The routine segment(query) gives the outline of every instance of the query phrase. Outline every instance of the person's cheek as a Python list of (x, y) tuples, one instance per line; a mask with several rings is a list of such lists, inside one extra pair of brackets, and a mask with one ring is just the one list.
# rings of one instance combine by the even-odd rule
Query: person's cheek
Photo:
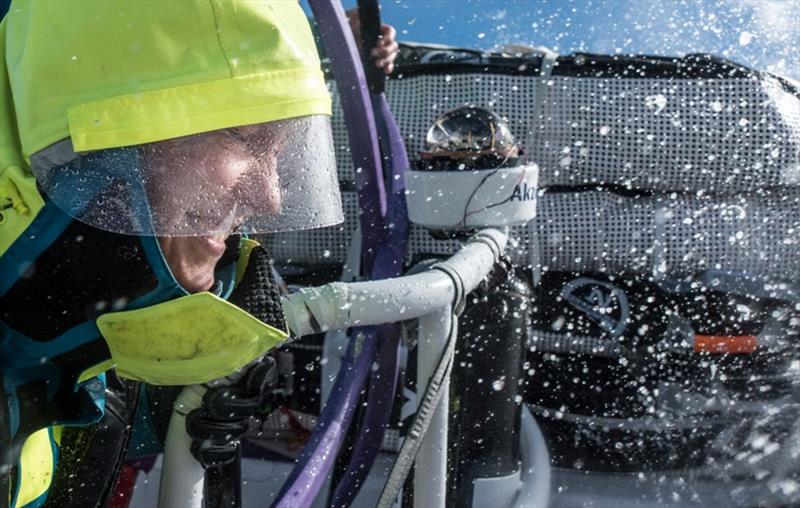
[[(257, 166), (241, 181), (238, 189), (243, 213), (247, 215), (257, 216), (266, 215), (274, 215), (280, 212), (282, 201), (280, 186), (280, 178), (276, 169), (276, 161), (274, 157), (260, 160)], [(249, 217), (241, 217), (245, 220)]]
[(202, 190), (197, 197), (197, 202), (205, 202), (207, 206), (217, 209), (224, 208), (230, 205), (229, 201), (233, 195), (234, 189), (242, 175), (246, 173), (249, 167), (247, 156), (236, 151), (221, 147), (221, 149), (204, 160), (202, 175), (198, 175), (198, 181), (202, 182)]

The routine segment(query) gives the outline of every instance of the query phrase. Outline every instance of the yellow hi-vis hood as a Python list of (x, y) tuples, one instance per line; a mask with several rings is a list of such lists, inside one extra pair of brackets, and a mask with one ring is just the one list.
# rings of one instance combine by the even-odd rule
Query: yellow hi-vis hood
[(5, 53), (6, 18), (0, 24), (0, 257), (4, 254), (12, 244), (31, 223), (43, 205), (43, 201), (37, 190), (35, 179), (22, 158), (17, 133), (14, 108), (7, 72), (2, 57)]
[(90, 1), (39, 0), (14, 2), (8, 12), (5, 56), (23, 157), (28, 160), (32, 154), (70, 136), (76, 152), (135, 145), (231, 127), (318, 114), (330, 115), (330, 104), (311, 31), (303, 12), (296, 1), (181, 0), (172, 2), (116, 0)]

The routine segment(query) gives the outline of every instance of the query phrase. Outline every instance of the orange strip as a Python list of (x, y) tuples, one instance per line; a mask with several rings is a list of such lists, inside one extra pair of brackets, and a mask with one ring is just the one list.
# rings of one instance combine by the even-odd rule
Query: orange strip
[(699, 353), (726, 354), (749, 354), (754, 352), (757, 347), (757, 338), (754, 336), (724, 336), (702, 335), (695, 335), (694, 348), (694, 352)]

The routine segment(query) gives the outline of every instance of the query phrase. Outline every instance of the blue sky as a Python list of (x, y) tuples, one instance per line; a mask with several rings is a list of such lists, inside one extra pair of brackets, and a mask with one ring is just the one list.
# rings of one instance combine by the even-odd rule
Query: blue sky
[[(400, 40), (448, 44), (475, 48), (496, 49), (510, 43), (548, 46), (562, 53), (581, 51), (604, 53), (639, 53), (665, 55), (679, 55), (696, 52), (710, 52), (759, 69), (770, 70), (800, 80), (800, 0), (503, 0), (382, 0), (382, 17), (397, 28)], [(355, 6), (355, 0), (344, 1), (346, 8)]]

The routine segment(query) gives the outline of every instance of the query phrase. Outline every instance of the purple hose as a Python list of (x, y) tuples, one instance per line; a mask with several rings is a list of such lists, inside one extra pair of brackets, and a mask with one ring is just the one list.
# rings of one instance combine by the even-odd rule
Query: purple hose
[[(399, 348), (400, 326), (397, 322), (379, 327), (378, 339), (379, 343), (376, 360), (378, 367), (371, 372), (365, 412), (361, 429), (353, 448), (353, 452), (341, 481), (335, 488), (332, 503), (333, 507), (349, 506), (357, 495), (380, 449), (385, 431), (388, 425), (395, 393), (399, 368)], [(404, 174), (408, 166), (408, 157), (399, 131), (384, 95), (372, 94), (373, 105), (384, 162), (391, 168), (392, 184), (387, 221), (387, 239), (382, 245), (376, 256), (372, 274), (374, 279), (401, 276), (408, 235), (408, 223), (405, 199)]]
[[(379, 247), (384, 240), (384, 216), (386, 212), (386, 202), (374, 116), (356, 46), (341, 4), (330, 0), (309, 0), (331, 61), (347, 125), (354, 166), (362, 169), (355, 174), (361, 211), (362, 253), (362, 270), (370, 274)], [(337, 453), (347, 431), (363, 386), (372, 364), (377, 342), (375, 327), (368, 327), (362, 330), (365, 335), (362, 350), (356, 359), (354, 340), (351, 340), (341, 369), (315, 430), (273, 505), (282, 508), (310, 506), (335, 463)]]
[(358, 193), (359, 204), (362, 212), (360, 219), (362, 239), (362, 271), (367, 274), (371, 272), (374, 257), (384, 238), (383, 218), (386, 214), (387, 205), (375, 119), (357, 47), (340, 2), (331, 0), (309, 0), (332, 67), (346, 122)]
[(272, 506), (283, 508), (307, 508), (312, 504), (333, 467), (335, 463), (336, 454), (346, 434), (360, 395), (361, 389), (371, 366), (376, 342), (373, 337), (367, 337), (363, 344), (363, 349), (356, 359), (354, 349), (355, 340), (350, 341), (343, 364), (330, 395), (311, 438), (304, 448), (303, 452), (296, 465)]

